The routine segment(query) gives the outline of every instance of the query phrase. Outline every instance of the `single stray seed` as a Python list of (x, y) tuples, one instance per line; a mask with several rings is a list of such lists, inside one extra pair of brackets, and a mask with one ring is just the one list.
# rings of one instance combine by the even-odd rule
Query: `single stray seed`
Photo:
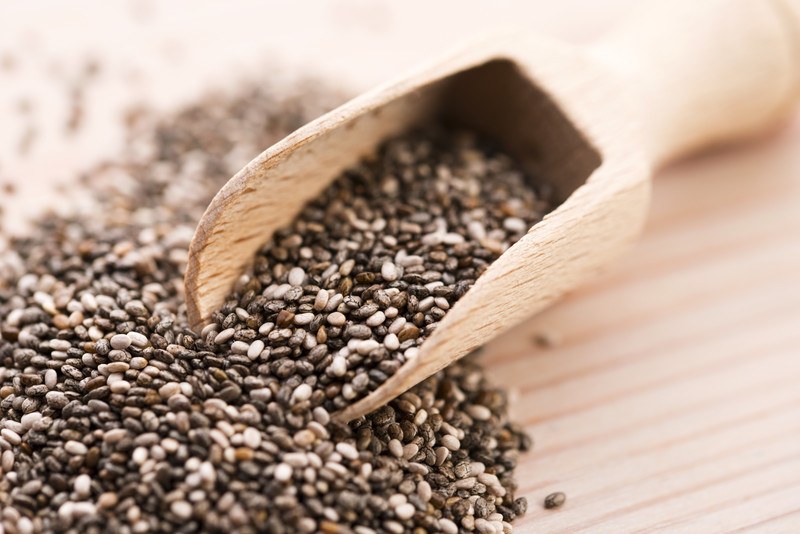
[(566, 499), (566, 495), (562, 492), (555, 492), (550, 494), (545, 498), (544, 503), (544, 507), (547, 509), (552, 509), (557, 508), (563, 505)]

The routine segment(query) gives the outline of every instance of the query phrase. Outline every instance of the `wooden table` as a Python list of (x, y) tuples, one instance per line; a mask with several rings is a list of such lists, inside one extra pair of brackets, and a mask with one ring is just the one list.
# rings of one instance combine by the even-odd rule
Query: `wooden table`
[[(520, 524), (522, 532), (800, 532), (800, 151), (800, 116), (787, 130), (757, 143), (709, 154), (668, 170), (655, 179), (653, 212), (642, 241), (602, 277), (490, 347), (491, 376), (519, 392), (512, 413), (528, 427), (536, 442), (533, 453), (523, 459), (519, 474), (521, 490), (530, 500), (529, 513)], [(566, 506), (556, 511), (542, 509), (543, 498), (555, 490), (567, 493)], [(532, 341), (543, 334), (556, 340), (553, 348), (537, 348)]]
[[(537, 444), (523, 459), (518, 473), (521, 491), (530, 501), (528, 516), (518, 524), (517, 532), (553, 533), (576, 532), (800, 532), (800, 116), (789, 128), (757, 142), (708, 154), (662, 172), (655, 181), (653, 213), (641, 242), (597, 280), (488, 348), (486, 359), (494, 379), (515, 391), (512, 414), (527, 425)], [(583, 43), (621, 15), (634, 0), (493, 3), (460, 1), (387, 3), (349, 0), (321, 3), (312, 11), (300, 4), (241, 2), (235, 11), (226, 4), (207, 2), (156, 4), (144, 1), (75, 5), (50, 1), (38, 10), (28, 2), (4, 3), (0, 9), (0, 54), (23, 51), (13, 76), (0, 73), (0, 181), (14, 180), (21, 188), (17, 199), (0, 198), (0, 204), (11, 211), (10, 225), (58, 198), (50, 188), (90, 162), (114, 153), (122, 141), (117, 116), (122, 107), (139, 98), (168, 109), (188, 100), (211, 84), (220, 85), (220, 73), (248, 73), (264, 62), (265, 50), (291, 71), (312, 71), (360, 91), (434, 51), (487, 27), (520, 24)], [(76, 137), (63, 137), (64, 89), (87, 49), (104, 62), (104, 73), (90, 91), (92, 104), (84, 131)], [(14, 149), (21, 131), (34, 120), (42, 136), (25, 158)], [(543, 498), (554, 490), (568, 494), (563, 509), (543, 510)], [(34, 99), (33, 118), (14, 111), (25, 94)], [(551, 339), (552, 348), (539, 348), (533, 338)]]

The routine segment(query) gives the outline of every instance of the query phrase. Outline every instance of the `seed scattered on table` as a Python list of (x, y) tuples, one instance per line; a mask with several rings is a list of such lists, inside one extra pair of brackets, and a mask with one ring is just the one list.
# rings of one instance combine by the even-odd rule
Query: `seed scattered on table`
[(544, 507), (547, 509), (552, 509), (557, 508), (561, 506), (565, 503), (566, 499), (566, 495), (562, 492), (555, 492), (550, 494), (545, 498), (544, 503)]

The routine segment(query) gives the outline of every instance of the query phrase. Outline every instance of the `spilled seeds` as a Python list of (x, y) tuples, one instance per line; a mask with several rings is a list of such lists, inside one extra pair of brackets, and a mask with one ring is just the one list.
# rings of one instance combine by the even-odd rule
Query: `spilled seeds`
[(519, 452), (529, 448), (529, 439), (507, 419), (505, 393), (488, 385), (478, 364), (470, 359), (454, 364), (376, 412), (345, 426), (331, 422), (330, 413), (379, 384), (407, 359), (492, 260), (542, 216), (547, 207), (508, 157), (483, 145), (473, 135), (428, 131), (388, 143), (375, 160), (354, 167), (258, 253), (253, 274), (242, 282), (209, 327), (197, 335), (186, 325), (182, 299), (182, 278), (188, 242), (207, 201), (252, 155), (321, 112), (327, 98), (306, 88), (290, 97), (251, 87), (232, 97), (213, 96), (172, 117), (133, 116), (129, 151), (119, 162), (102, 165), (84, 177), (80, 216), (43, 218), (32, 235), (15, 241), (0, 262), (0, 519), (6, 532), (77, 530), (92, 532), (205, 531), (278, 532), (503, 532), (526, 508), (525, 498), (516, 498), (513, 472)]

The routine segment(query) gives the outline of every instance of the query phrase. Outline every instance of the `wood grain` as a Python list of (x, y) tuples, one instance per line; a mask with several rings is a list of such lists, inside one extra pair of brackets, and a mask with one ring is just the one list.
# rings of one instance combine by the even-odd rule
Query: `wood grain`
[[(590, 532), (798, 532), (800, 524), (800, 264), (800, 117), (789, 130), (762, 140), (755, 146), (741, 146), (695, 159), (658, 175), (654, 180), (653, 211), (640, 243), (603, 277), (489, 347), (485, 359), (493, 379), (517, 391), (511, 410), (534, 436), (535, 449), (523, 458), (519, 470), (520, 490), (530, 500), (529, 515), (519, 523), (518, 532), (555, 533)], [(565, 491), (568, 500), (561, 510), (543, 510), (544, 497), (552, 491)], [(551, 349), (536, 348), (530, 340), (542, 332), (561, 340)]]

